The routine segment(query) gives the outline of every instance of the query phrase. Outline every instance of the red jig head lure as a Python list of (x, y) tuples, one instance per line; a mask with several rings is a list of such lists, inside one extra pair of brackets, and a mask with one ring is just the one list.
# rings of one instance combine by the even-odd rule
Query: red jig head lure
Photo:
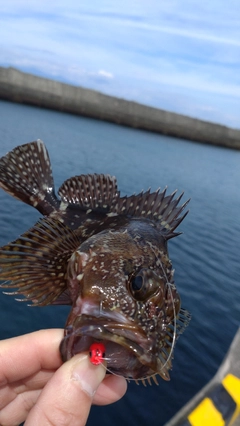
[(95, 343), (94, 343), (90, 346), (89, 351), (90, 360), (92, 364), (97, 365), (101, 364), (103, 362), (105, 355), (105, 347), (103, 343), (97, 342)]

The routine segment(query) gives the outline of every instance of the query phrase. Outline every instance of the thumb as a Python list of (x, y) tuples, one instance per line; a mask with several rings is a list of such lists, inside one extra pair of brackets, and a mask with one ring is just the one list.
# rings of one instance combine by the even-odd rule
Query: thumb
[(83, 426), (86, 424), (92, 402), (93, 396), (105, 375), (105, 368), (101, 365), (92, 365), (87, 354), (79, 354), (74, 357), (62, 365), (55, 373), (43, 389), (35, 405), (30, 412), (24, 426), (51, 426), (67, 425), (76, 426)]

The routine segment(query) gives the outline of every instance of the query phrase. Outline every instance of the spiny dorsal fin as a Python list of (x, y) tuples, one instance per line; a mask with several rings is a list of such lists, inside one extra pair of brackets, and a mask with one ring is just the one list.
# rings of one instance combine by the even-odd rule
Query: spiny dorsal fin
[(17, 288), (17, 291), (9, 294), (17, 295), (24, 295), (26, 299), (32, 301), (32, 305), (63, 304), (71, 304), (71, 300), (67, 291), (65, 274), (67, 269), (67, 263), (74, 250), (79, 246), (79, 241), (74, 232), (62, 223), (54, 219), (44, 219), (39, 220), (35, 225), (16, 240), (0, 249), (0, 280), (6, 280), (2, 287), (7, 288)]
[(166, 187), (162, 192), (158, 191), (150, 193), (150, 190), (141, 193), (137, 195), (123, 197), (119, 199), (117, 204), (113, 207), (112, 212), (117, 214), (128, 215), (134, 217), (141, 217), (150, 219), (156, 222), (159, 229), (166, 239), (169, 239), (180, 234), (174, 232), (174, 231), (188, 213), (188, 210), (183, 216), (179, 216), (189, 201), (187, 201), (181, 206), (177, 207), (183, 195), (183, 192), (178, 198), (174, 199), (176, 191), (166, 197)]
[(52, 174), (50, 159), (46, 148), (43, 142), (39, 138), (39, 140), (19, 146), (8, 153), (0, 159), (0, 187), (16, 198), (38, 209), (42, 214), (46, 215), (52, 212), (58, 207), (59, 203), (54, 193), (54, 184)]
[(73, 177), (65, 181), (59, 189), (58, 193), (63, 201), (66, 202), (79, 205), (82, 209), (91, 209), (95, 211), (99, 209), (109, 211), (119, 197), (119, 193), (117, 187), (117, 179), (113, 176), (101, 174), (89, 174), (87, 175), (82, 175)]

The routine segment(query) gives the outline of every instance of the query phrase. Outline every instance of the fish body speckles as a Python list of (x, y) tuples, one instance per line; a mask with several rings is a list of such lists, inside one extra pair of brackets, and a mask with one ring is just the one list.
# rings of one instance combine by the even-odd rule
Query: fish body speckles
[(65, 335), (60, 347), (61, 355), (64, 361), (82, 351), (86, 351), (97, 342), (104, 346), (107, 367), (110, 372), (135, 380), (153, 377), (157, 374), (168, 381), (175, 341), (189, 322), (190, 316), (181, 306), (180, 297), (174, 282), (172, 265), (168, 255), (167, 242), (178, 234), (176, 229), (188, 212), (181, 215), (187, 203), (178, 206), (183, 194), (176, 198), (174, 193), (166, 196), (166, 190), (153, 192), (147, 191), (136, 195), (121, 197), (115, 177), (103, 174), (79, 175), (66, 180), (59, 189), (57, 198), (55, 193), (50, 160), (47, 149), (41, 140), (17, 147), (0, 159), (0, 187), (18, 199), (36, 208), (44, 217), (16, 240), (0, 248), (0, 280), (4, 281), (3, 287), (16, 289), (13, 294), (21, 295), (34, 305), (63, 304), (73, 305), (66, 324)]

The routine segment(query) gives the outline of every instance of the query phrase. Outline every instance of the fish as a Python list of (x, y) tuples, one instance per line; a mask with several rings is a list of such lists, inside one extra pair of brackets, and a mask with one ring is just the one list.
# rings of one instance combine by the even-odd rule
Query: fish
[(112, 374), (119, 375), (131, 380), (151, 383), (151, 378), (157, 383), (156, 376), (169, 380), (176, 340), (189, 323), (191, 315), (181, 307), (181, 300), (174, 281), (174, 272), (168, 251), (168, 240), (180, 234), (176, 229), (189, 211), (183, 212), (189, 200), (179, 205), (183, 193), (175, 197), (176, 191), (166, 196), (166, 189), (153, 192), (149, 189), (136, 195), (122, 196), (118, 189), (116, 177), (106, 174), (77, 175), (66, 180), (60, 187), (56, 196), (49, 154), (44, 143), (40, 139), (16, 147), (0, 159), (0, 187), (15, 198), (37, 209), (42, 216), (32, 227), (16, 239), (0, 248), (0, 275), (1, 287), (10, 289), (9, 294), (17, 296), (19, 301), (27, 301), (33, 306), (58, 305), (70, 305), (71, 309), (64, 330), (64, 335), (59, 349), (64, 363), (76, 354), (86, 351), (96, 343), (103, 345), (107, 371)]

